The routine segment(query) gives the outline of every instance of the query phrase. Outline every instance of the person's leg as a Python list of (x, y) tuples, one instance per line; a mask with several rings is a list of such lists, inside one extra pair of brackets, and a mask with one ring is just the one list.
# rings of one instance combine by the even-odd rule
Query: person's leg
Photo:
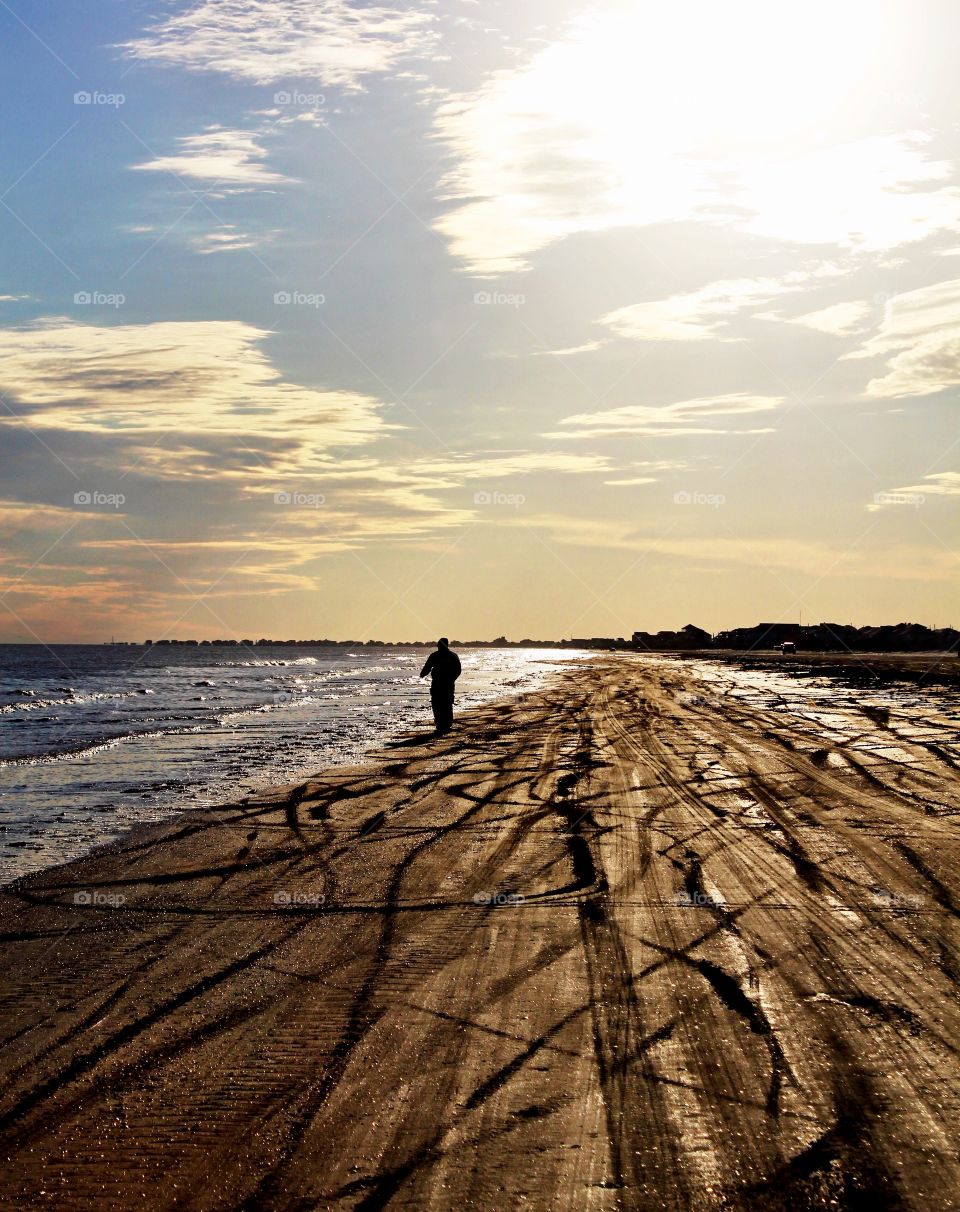
[(448, 689), (442, 686), (434, 686), (431, 690), (431, 700), (437, 734), (441, 735), (449, 731), (452, 721), (452, 713), (450, 705), (451, 695)]

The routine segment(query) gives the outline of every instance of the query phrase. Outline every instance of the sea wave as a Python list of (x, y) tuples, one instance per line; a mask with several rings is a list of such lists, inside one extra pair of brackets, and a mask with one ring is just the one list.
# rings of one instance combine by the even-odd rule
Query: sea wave
[(60, 707), (83, 706), (102, 701), (118, 701), (154, 693), (153, 690), (137, 688), (129, 691), (74, 693), (68, 697), (58, 698), (46, 698), (30, 697), (23, 701), (0, 705), (0, 715), (12, 714)]
[(320, 663), (318, 659), (313, 657), (304, 657), (293, 659), (280, 659), (248, 660), (236, 662), (227, 662), (226, 665), (232, 667), (273, 667), (315, 665)]
[(67, 761), (76, 760), (112, 749), (127, 741), (139, 740), (191, 733), (203, 732), (208, 725), (201, 724), (167, 729), (134, 731), (85, 743), (73, 749), (31, 755), (15, 756), (0, 759), (0, 769), (12, 767), (25, 767), (52, 764)]

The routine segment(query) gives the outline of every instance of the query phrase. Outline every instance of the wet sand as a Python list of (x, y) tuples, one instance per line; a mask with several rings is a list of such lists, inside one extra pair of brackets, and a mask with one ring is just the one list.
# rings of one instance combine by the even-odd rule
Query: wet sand
[(927, 653), (860, 653), (839, 651), (811, 652), (801, 650), (794, 654), (785, 655), (767, 650), (746, 651), (738, 650), (713, 650), (694, 653), (696, 659), (707, 659), (734, 665), (746, 669), (761, 669), (799, 678), (829, 676), (856, 685), (866, 687), (906, 683), (927, 687), (942, 685), (960, 687), (960, 660), (955, 651)]
[(542, 691), (472, 711), (445, 739), (410, 738), (354, 768), (330, 770), (307, 783), (139, 832), (104, 853), (27, 879), (0, 896), (3, 966), (2, 1208), (231, 1209), (912, 1209), (935, 1212), (960, 1206), (959, 736), (954, 692), (940, 688), (919, 711), (914, 687), (902, 706), (838, 684), (826, 706), (763, 684), (761, 673), (704, 661), (616, 655), (563, 672)]

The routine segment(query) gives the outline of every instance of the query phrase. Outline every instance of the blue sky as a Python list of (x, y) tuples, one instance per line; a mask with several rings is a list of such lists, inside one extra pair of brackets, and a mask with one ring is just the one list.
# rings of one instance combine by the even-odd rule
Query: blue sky
[(952, 60), (960, 17), (947, 2), (758, 3), (430, 4), (408, 7), (329, 0), (203, 0), (199, 3), (3, 4), (2, 276), (0, 283), (2, 638), (16, 640), (241, 636), (354, 637), (621, 635), (693, 621), (712, 629), (763, 619), (957, 623), (956, 519), (960, 488), (960, 276), (957, 99)]

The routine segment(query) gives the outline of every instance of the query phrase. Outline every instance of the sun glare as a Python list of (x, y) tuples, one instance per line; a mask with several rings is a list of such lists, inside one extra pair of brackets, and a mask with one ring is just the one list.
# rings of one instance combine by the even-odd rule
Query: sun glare
[[(461, 254), (494, 271), (519, 267), (528, 253), (570, 233), (712, 217), (753, 231), (805, 243), (825, 241), (869, 247), (921, 238), (943, 221), (934, 207), (914, 194), (916, 184), (943, 175), (902, 120), (878, 137), (876, 114), (905, 84), (903, 64), (895, 72), (890, 63), (909, 36), (901, 10), (882, 14), (883, 0), (812, 1), (803, 6), (768, 0), (679, 0), (615, 7), (572, 22), (565, 37), (543, 50), (524, 69), (502, 73), (480, 93), (442, 112), (439, 129), (457, 147), (463, 167), (451, 179), (453, 196), (484, 200), (440, 221)], [(541, 170), (550, 162), (567, 165), (568, 187), (556, 189), (557, 169)]]
[(720, 4), (706, 0), (683, 0), (679, 3), (636, 5), (581, 22), (574, 37), (545, 54), (554, 58), (554, 68), (540, 75), (540, 83), (554, 94), (550, 101), (613, 141), (668, 144), (674, 152), (725, 155), (775, 140), (816, 138), (819, 124), (842, 108), (878, 67), (878, 23), (871, 18), (871, 5), (852, 0), (840, 5), (819, 0), (803, 5), (751, 0)]

